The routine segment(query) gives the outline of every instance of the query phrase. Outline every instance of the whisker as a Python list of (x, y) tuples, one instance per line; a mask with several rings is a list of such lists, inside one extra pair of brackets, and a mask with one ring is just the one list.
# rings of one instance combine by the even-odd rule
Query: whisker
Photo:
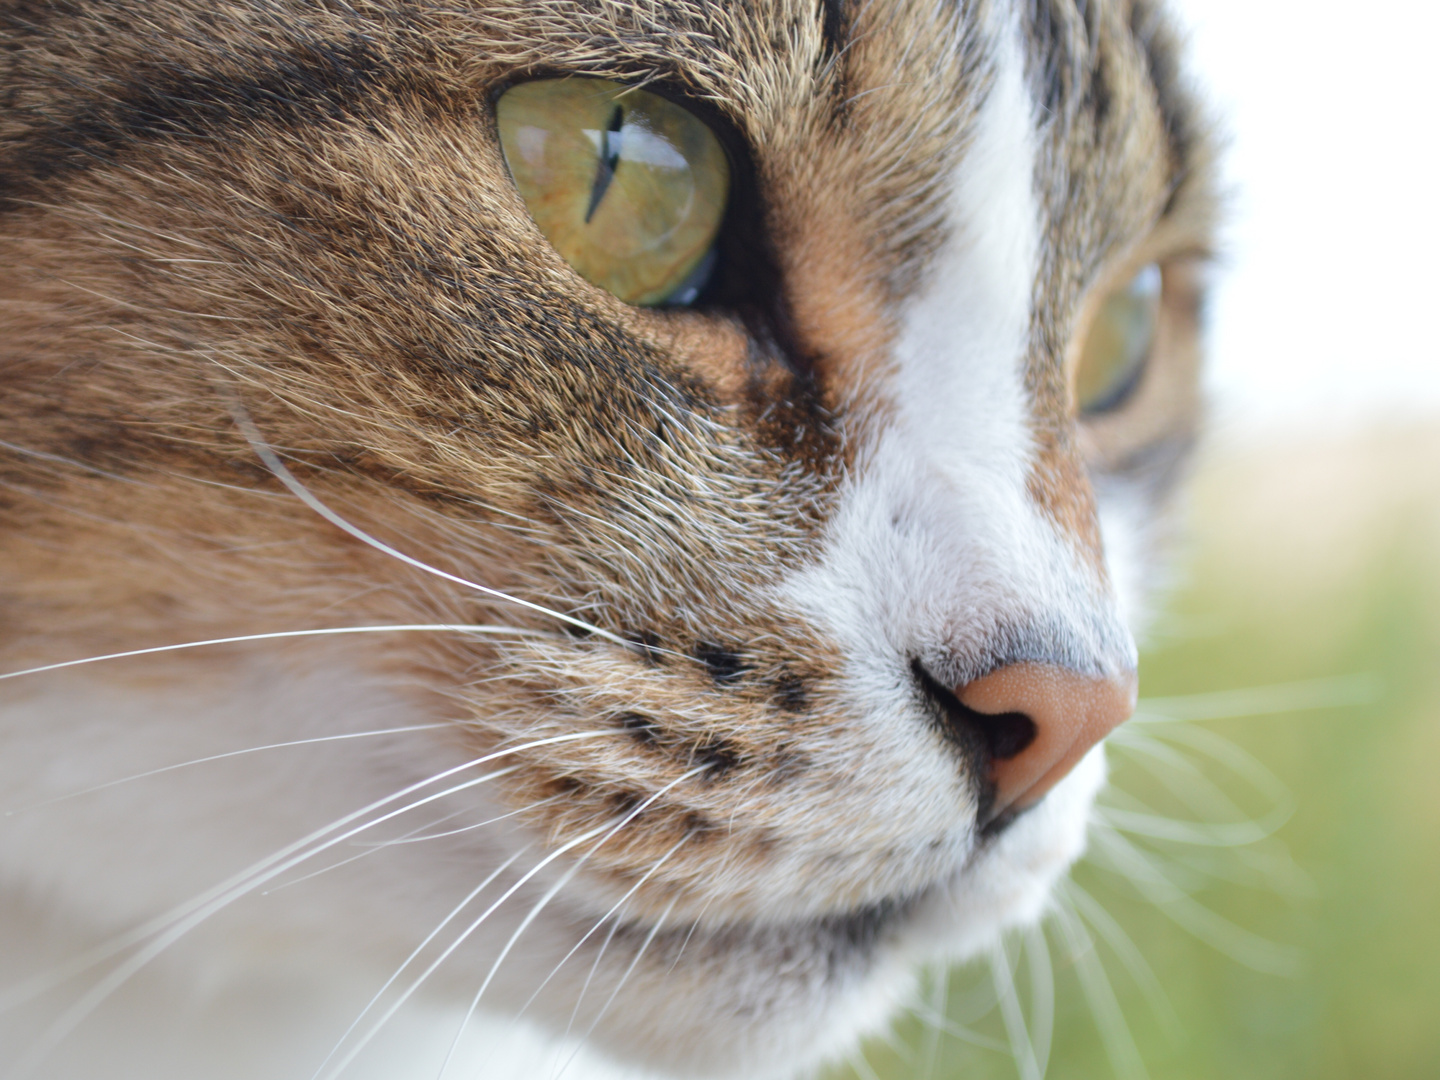
[[(103, 947), (109, 958), (149, 937), (150, 941), (100, 979), (53, 1023), (21, 1059), (11, 1080), (18, 1080), (30, 1074), (60, 1041), (130, 978), (196, 926), (266, 882), (322, 852), (389, 819), (454, 793), (491, 780), (513, 770), (503, 769), (428, 796), (358, 826), (310, 850), (285, 860), (257, 875), (236, 875), (241, 878), (228, 888), (217, 887), (206, 894), (211, 898), (199, 906), (187, 903), (188, 912), (174, 917), (164, 917), (160, 927), (137, 938), (133, 934), (121, 936), (131, 938), (125, 945)], [(79, 970), (93, 966), (92, 962)]]
[[(683, 956), (692, 938), (717, 897), (713, 893), (702, 906), (699, 912), (693, 921), (673, 959), (670, 966), (667, 970), (667, 975), (674, 971), (680, 960)], [(727, 864), (721, 863), (722, 867)]]
[[(940, 1025), (929, 1023), (923, 1013), (917, 1010), (913, 1012), (924, 1026), (924, 1040), (921, 1053), (922, 1067), (920, 1080), (931, 1080), (937, 1065), (940, 1047), (945, 1031)], [(930, 989), (925, 1011), (932, 1015), (943, 1016), (948, 992), (948, 977), (943, 969), (931, 969), (927, 974), (933, 984)]]
[[(984, 1049), (988, 1049), (1008, 1056), (1012, 1051), (1008, 1044), (985, 1035), (955, 1021), (942, 1012), (935, 1011), (929, 1006), (911, 1006), (911, 1011), (924, 1022), (947, 1035)], [(941, 986), (945, 985), (942, 971), (941, 976)]]
[(455, 919), (478, 895), (515, 862), (530, 850), (528, 845), (514, 854), (491, 873), (442, 919), (438, 924), (395, 970), (351, 1023), (316, 1069), (315, 1076), (320, 1073), (358, 1027), (362, 1021), (411, 963), (429, 946), (445, 927)]
[[(459, 764), (396, 792), (347, 815), (296, 841), (164, 914), (151, 919), (58, 967), (55, 974), (27, 980), (0, 997), (0, 1013), (9, 1010), (154, 934), (253, 874), (261, 872), (306, 846), (378, 809), (461, 772), (513, 754), (541, 747), (596, 738), (613, 737), (620, 733), (608, 730), (568, 733), (503, 748)], [(507, 768), (447, 790), (367, 823), (368, 828), (400, 813), (512, 771)], [(305, 857), (311, 857), (325, 848), (318, 848)], [(349, 838), (353, 831), (335, 842)]]
[[(1256, 791), (1278, 805), (1292, 800), (1285, 784), (1257, 759), (1228, 739), (1204, 728), (1187, 724), (1178, 724), (1161, 729), (1164, 739), (1195, 751), (1240, 777)], [(1146, 744), (1136, 740), (1131, 732), (1122, 737), (1120, 745), (1138, 748)]]
[(0, 997), (0, 1012), (7, 1011), (58, 985), (157, 933), (200, 906), (244, 880), (250, 875), (262, 871), (276, 860), (281, 859), (371, 811), (415, 791), (427, 784), (473, 766), (476, 762), (468, 762), (361, 809), (287, 846), (165, 913), (82, 953), (44, 975), (22, 982)]
[(461, 1020), (436, 1077), (443, 1080), (465, 1031), (471, 1020), (485, 991), (491, 983), (500, 966), (507, 957), (518, 940), (554, 897), (571, 881), (580, 870), (582, 863), (577, 861), (533, 905), (510, 936), (492, 964)]
[(1285, 817), (1267, 824), (1248, 822), (1228, 825), (1224, 824), (1201, 825), (1156, 814), (1128, 811), (1111, 806), (1096, 808), (1094, 812), (1097, 818), (1122, 833), (1195, 846), (1224, 847), (1237, 847), (1255, 843), (1272, 835), (1285, 823)]
[[(885, 1048), (901, 1062), (909, 1067), (912, 1073), (917, 1063), (915, 1048), (904, 1038), (896, 1025), (890, 1024), (871, 1037), (878, 1041), (883, 1043)], [(864, 1043), (860, 1044), (863, 1053)]]
[(1301, 968), (1301, 956), (1298, 950), (1275, 943), (1245, 930), (1206, 907), (1162, 872), (1137, 848), (1116, 831), (1097, 822), (1093, 830), (1098, 845), (1110, 858), (1115, 869), (1152, 903), (1181, 927), (1243, 965), (1264, 973), (1295, 978)]
[[(572, 839), (548, 855), (528, 871), (457, 936), (445, 949), (405, 990), (400, 997), (335, 1066), (323, 1075), (326, 1080), (333, 1080), (338, 1077), (439, 966), (463, 944), (499, 907), (545, 867), (573, 848), (602, 833), (609, 825), (600, 825)], [(321, 1074), (317, 1072), (311, 1079), (316, 1080)]]
[(1372, 703), (1384, 695), (1384, 679), (1375, 673), (1358, 673), (1349, 675), (1190, 695), (1141, 699), (1132, 722), (1159, 723), (1236, 718), (1343, 707)]
[(632, 809), (571, 867), (569, 871), (547, 891), (520, 923), (498, 955), (471, 1002), (454, 1038), (438, 1075), (442, 1080), (461, 1038), (483, 995), (510, 951), (523, 933), (544, 908), (579, 871), (589, 859), (610, 839), (651, 805), (679, 784), (711, 768), (709, 763), (688, 771), (658, 790)]
[(383, 849), (391, 843), (398, 843), (416, 835), (425, 829), (451, 820), (465, 813), (469, 808), (463, 807), (437, 819), (422, 823), (395, 840), (375, 843), (358, 843), (364, 850), (321, 868), (281, 883), (269, 889), (260, 891), (257, 895), (267, 896), (340, 868)]
[[(604, 1005), (596, 1015), (581, 1041), (581, 1045), (589, 1043), (591, 1036), (631, 976), (650, 945), (663, 927), (678, 900), (677, 896), (657, 919)], [(551, 1080), (558, 1080), (574, 1060), (579, 1051), (578, 1046)]]
[(1093, 939), (1073, 913), (1062, 904), (1052, 911), (1069, 948), (1074, 965), (1080, 978), (1082, 990), (1089, 1004), (1107, 1054), (1117, 1073), (1124, 1077), (1145, 1078), (1148, 1074), (1113, 989), (1096, 952)]
[[(157, 485), (129, 476), (108, 471), (83, 461), (23, 446), (0, 440), (0, 448), (27, 457), (65, 466), (118, 482), (140, 487), (153, 488)], [(200, 476), (194, 476), (163, 468), (151, 467), (150, 471), (157, 475), (171, 479), (177, 479), (203, 486), (219, 488), (258, 499), (279, 499), (284, 497), (280, 493), (259, 490)]]
[(1043, 1075), (1036, 1059), (1035, 1050), (1026, 1027), (1014, 978), (1014, 970), (1007, 945), (1003, 939), (993, 947), (990, 956), (990, 970), (1012, 1056), (1022, 1080), (1043, 1080)]
[(101, 655), (43, 665), (19, 671), (0, 674), (0, 681), (106, 661), (212, 646), (254, 641), (367, 633), (420, 632), (448, 632), (480, 635), (501, 634), (520, 637), (552, 637), (547, 632), (530, 629), (501, 626), (451, 624), (398, 624), (311, 629), (243, 635), (166, 645)]
[(102, 791), (124, 784), (196, 765), (277, 749), (420, 731), (435, 730), (454, 726), (448, 722), (430, 724), (405, 726), (279, 742), (222, 753), (165, 766), (113, 780), (43, 801), (7, 810), (1, 816), (9, 817)]
[(136, 486), (149, 486), (142, 481), (105, 470), (81, 461), (0, 440), (0, 449), (4, 449), (23, 456), (56, 464), (60, 464), (112, 480)]
[(870, 1064), (861, 1045), (855, 1045), (847, 1056), (847, 1062), (855, 1073), (859, 1075), (863, 1080), (880, 1080), (878, 1075)]
[[(1286, 820), (1293, 811), (1294, 801), (1284, 783), (1260, 763), (1231, 743), (1210, 732), (1176, 728), (1165, 733), (1170, 737), (1167, 742), (1144, 734), (1128, 733), (1115, 747), (1159, 782), (1203, 821), (1210, 822), (1227, 818), (1245, 820), (1247, 816), (1230, 796), (1172, 743), (1197, 750), (1241, 779), (1274, 808), (1265, 818), (1272, 822), (1271, 832)], [(1193, 733), (1201, 736), (1200, 740), (1188, 739)], [(1111, 792), (1124, 791), (1112, 786)]]
[[(558, 801), (561, 796), (553, 796), (547, 799), (539, 800), (524, 807), (472, 824), (436, 833), (425, 833), (417, 836), (418, 830), (397, 839), (376, 842), (370, 845), (375, 850), (406, 844), (420, 843), (462, 834), (476, 830), (523, 813), (531, 811)], [(433, 827), (456, 816), (452, 814), (421, 828)]]
[[(516, 809), (461, 828), (437, 833), (419, 835), (426, 829), (435, 827), (467, 812), (467, 808), (462, 808), (439, 818), (422, 824), (397, 838), (360, 844), (365, 849), (358, 853), (264, 891), (259, 895), (268, 895), (312, 879), (394, 846), (437, 839), (475, 830), (528, 812), (556, 801), (559, 796), (537, 801)], [(507, 773), (515, 770), (511, 768), (503, 771)]]
[(249, 415), (237, 401), (232, 401), (232, 416), (245, 438), (272, 474), (306, 506), (330, 523), (363, 543), (415, 569), (480, 593), (546, 616), (586, 631), (623, 648), (628, 652), (635, 649), (635, 644), (593, 624), (547, 607), (449, 573), (402, 552), (365, 532), (334, 511), (299, 482), (265, 440)]
[(384, 821), (464, 789), (474, 787), (510, 770), (504, 769), (433, 794), (360, 825), (305, 852), (306, 847), (374, 811), (458, 773), (496, 759), (536, 747), (583, 739), (614, 736), (616, 731), (570, 733), (507, 748), (455, 766), (359, 809), (289, 845), (174, 909), (78, 957), (44, 976), (25, 982), (0, 999), (0, 1011), (4, 1011), (149, 938), (151, 942), (111, 971), (48, 1028), (21, 1060), (12, 1079), (17, 1080), (31, 1072), (57, 1044), (118, 987), (196, 925), (224, 907), (314, 855)]
[(569, 1040), (583, 1000), (596, 974), (610, 944), (621, 925), (621, 920), (617, 918), (612, 923), (604, 941), (602, 942), (585, 980), (577, 994), (576, 1001), (561, 1040), (562, 1043)]
[(1055, 989), (1054, 972), (1048, 942), (1042, 929), (1036, 925), (1027, 927), (1024, 932), (1024, 949), (1028, 964), (1031, 991), (1030, 1000), (1032, 1017), (1031, 1042), (1039, 1076), (1043, 1077), (1047, 1070), (1053, 1039), (1055, 1015)]
[(1154, 970), (1125, 930), (1098, 901), (1070, 878), (1061, 880), (1057, 895), (1062, 902), (1069, 905), (1076, 917), (1096, 930), (1111, 948), (1141, 990), (1158, 1022), (1170, 1038), (1178, 1043), (1183, 1034), (1181, 1021)]
[(520, 1018), (568, 960), (575, 955), (587, 940), (601, 928), (644, 884), (682, 845), (690, 839), (692, 834), (687, 833), (651, 866), (641, 878), (603, 915), (594, 924), (559, 961), (515, 1014), (516, 1019)]

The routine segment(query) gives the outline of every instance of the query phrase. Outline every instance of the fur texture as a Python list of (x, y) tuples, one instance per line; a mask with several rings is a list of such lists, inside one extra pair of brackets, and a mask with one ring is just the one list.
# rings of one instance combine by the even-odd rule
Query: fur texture
[[(1096, 750), (1031, 812), (982, 830), (986, 758), (914, 672), (956, 688), (1004, 664), (1038, 660), (1099, 677), (1125, 674), (1161, 509), (1193, 430), (1197, 307), (1211, 218), (1207, 152), (1164, 19), (1151, 3), (705, 2), (10, 0), (0, 14), (0, 631), (4, 670), (194, 641), (331, 626), (489, 627), (257, 641), (123, 659), (0, 682), (0, 792), (0, 872), (16, 939), (51, 941), (16, 971), (4, 1060), (35, 1075), (159, 1075), (158, 1058), (111, 1058), (99, 988), (128, 970), (226, 986), (272, 971), (370, 995), (424, 941), (430, 944), (353, 1034), (322, 1069), (375, 1067), (367, 1027), (447, 948), (409, 1007), (443, 1010), (452, 1031), (476, 994), (486, 1041), (522, 1012), (551, 1041), (568, 1032), (625, 1068), (688, 1076), (792, 1076), (885, 1022), (918, 963), (968, 955), (1042, 912), (1049, 887), (1078, 854), (1103, 765)], [(632, 308), (579, 278), (541, 237), (510, 181), (494, 135), (493, 96), (511, 81), (566, 72), (651, 84), (687, 102), (731, 147), (738, 173), (715, 287), (694, 310)], [(1118, 411), (1077, 419), (1068, 374), (1097, 297), (1151, 260), (1167, 267), (1162, 335), (1140, 387)], [(399, 728), (396, 733), (252, 753), (76, 795), (135, 773), (238, 750)], [(115, 939), (124, 946), (43, 986), (23, 982)], [(246, 893), (182, 907), (251, 866)], [(288, 489), (261, 457), (271, 447), (295, 478)], [(310, 1056), (273, 1073), (308, 1077), (321, 1062)]]

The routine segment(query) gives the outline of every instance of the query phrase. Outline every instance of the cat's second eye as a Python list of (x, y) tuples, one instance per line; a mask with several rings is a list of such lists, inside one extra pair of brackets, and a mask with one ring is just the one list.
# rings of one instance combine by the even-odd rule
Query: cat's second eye
[(525, 82), (507, 89), (495, 103), (501, 147), (517, 188), (537, 226), (560, 255), (583, 277), (627, 302), (639, 305), (685, 305), (700, 294), (715, 259), (714, 248), (728, 200), (730, 173), (727, 157), (713, 131), (688, 110), (658, 95), (602, 79), (573, 77)]
[(1162, 271), (1156, 263), (1149, 263), (1124, 285), (1106, 296), (1089, 324), (1073, 370), (1074, 394), (1077, 409), (1083, 415), (1093, 415), (1114, 409), (1127, 399), (1142, 375), (1153, 348), (1160, 317), (1162, 290)]

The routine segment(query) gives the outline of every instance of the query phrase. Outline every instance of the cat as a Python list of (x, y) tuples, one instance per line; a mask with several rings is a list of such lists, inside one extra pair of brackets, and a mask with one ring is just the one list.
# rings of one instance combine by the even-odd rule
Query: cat
[(0, 1070), (10, 1077), (477, 1075), (792, 1077), (842, 1056), (904, 1003), (920, 966), (973, 956), (1043, 914), (1051, 888), (1083, 849), (1088, 807), (1104, 780), (1102, 739), (1134, 707), (1137, 630), (1197, 422), (1201, 308), (1217, 210), (1210, 138), (1167, 15), (1151, 0), (546, 0), (7, 0), (0, 16), (0, 794), (0, 907), (5, 915)]

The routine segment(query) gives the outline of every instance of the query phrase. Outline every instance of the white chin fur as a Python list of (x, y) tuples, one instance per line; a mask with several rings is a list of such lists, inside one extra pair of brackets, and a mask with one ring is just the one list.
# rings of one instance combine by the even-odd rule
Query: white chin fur
[(969, 959), (987, 950), (1004, 930), (1036, 923), (1044, 915), (1055, 883), (1084, 852), (1091, 807), (1107, 776), (1103, 747), (1096, 747), (1035, 807), (1021, 816), (943, 889), (937, 889), (904, 930), (901, 947), (918, 962), (931, 964)]

